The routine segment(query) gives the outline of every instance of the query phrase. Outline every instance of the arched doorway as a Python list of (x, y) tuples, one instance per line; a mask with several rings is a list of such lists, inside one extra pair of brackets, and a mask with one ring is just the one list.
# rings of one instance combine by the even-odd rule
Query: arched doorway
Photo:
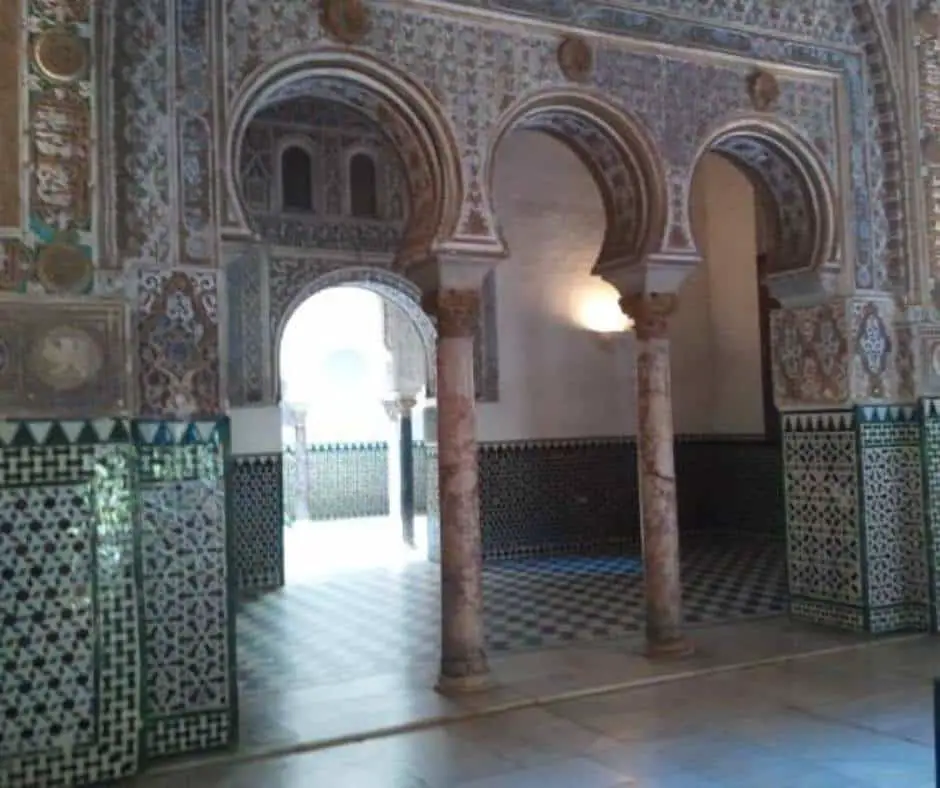
[[(231, 215), (253, 238), (227, 266), (234, 342), (244, 353), (230, 355), (230, 387), (245, 405), (241, 420), (264, 430), (265, 450), (276, 454), (289, 480), (298, 478), (297, 454), (304, 454), (306, 493), (303, 504), (335, 538), (285, 541), (282, 522), (275, 551), (285, 565), (272, 589), (244, 592), (237, 622), (242, 735), (251, 740), (271, 728), (270, 705), (296, 710), (295, 735), (317, 720), (300, 710), (321, 693), (351, 682), (437, 667), (439, 584), (421, 521), (399, 520), (388, 468), (394, 435), (401, 446), (404, 420), (388, 411), (412, 398), (410, 423), (420, 439), (420, 406), (434, 391), (435, 326), (420, 307), (420, 291), (404, 274), (410, 255), (421, 256), (438, 233), (446, 233), (458, 179), (447, 159), (447, 127), (419, 88), (359, 55), (321, 52), (285, 65), (248, 87), (237, 103), (229, 150), (232, 163)], [(408, 390), (389, 384), (386, 362), (397, 357), (393, 327), (407, 327), (412, 347)], [(416, 501), (435, 498), (436, 463), (413, 459), (411, 494)], [(287, 521), (295, 519), (298, 495), (282, 496)], [(378, 514), (373, 530), (349, 514)], [(258, 435), (243, 434), (232, 442), (243, 447)], [(333, 501), (324, 501), (324, 480), (332, 485)], [(361, 507), (359, 511), (334, 511), (339, 504)], [(425, 552), (411, 551), (402, 541), (412, 541)], [(355, 554), (338, 555), (336, 548), (356, 548)], [(285, 413), (292, 417), (286, 431), (281, 419)], [(328, 306), (337, 295), (348, 302)], [(368, 492), (363, 482), (385, 490)], [(329, 377), (335, 385), (318, 388)]]
[(703, 262), (683, 285), (672, 335), (673, 393), (677, 433), (676, 456), (678, 502), (684, 552), (700, 555), (711, 569), (707, 586), (716, 604), (754, 613), (777, 614), (788, 610), (787, 545), (780, 415), (774, 403), (770, 317), (777, 306), (774, 280), (812, 276), (831, 253), (832, 229), (827, 212), (827, 189), (807, 148), (784, 130), (768, 123), (745, 123), (722, 128), (703, 145), (693, 173), (689, 203), (692, 232)]

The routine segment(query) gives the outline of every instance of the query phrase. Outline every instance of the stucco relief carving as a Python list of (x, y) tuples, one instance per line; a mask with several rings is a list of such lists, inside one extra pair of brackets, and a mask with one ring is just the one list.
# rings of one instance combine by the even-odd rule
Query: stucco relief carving
[(219, 325), (217, 272), (209, 269), (150, 269), (140, 268), (137, 279), (136, 329), (138, 347), (137, 379), (140, 414), (151, 417), (189, 418), (221, 413)]
[(771, 317), (773, 374), (775, 402), (779, 408), (802, 404), (834, 404), (847, 402), (850, 391), (848, 368), (849, 348), (848, 334), (849, 330), (844, 307), (840, 301), (815, 307), (776, 310)]
[(857, 400), (885, 399), (895, 394), (892, 354), (894, 350), (893, 330), (889, 326), (891, 317), (887, 304), (874, 301), (859, 301), (853, 300), (850, 307), (853, 334), (852, 387), (853, 398)]
[[(510, 98), (551, 86), (557, 79), (549, 68), (556, 40), (531, 33), (520, 34), (425, 14), (420, 16), (384, 7), (376, 9), (374, 29), (363, 43), (391, 59), (396, 66), (420, 78), (435, 96), (442, 97), (453, 119), (463, 164), (465, 192), (459, 233), (491, 235), (494, 228), (486, 187), (486, 165), (489, 155), (485, 130), (497, 127), (500, 110)], [(595, 69), (588, 84), (614, 96), (621, 95), (658, 141), (667, 161), (675, 163), (676, 177), (687, 183), (695, 148), (711, 125), (749, 105), (746, 83), (749, 70), (731, 65), (705, 65), (631, 52), (606, 42), (597, 48)], [(263, 60), (274, 56), (271, 47), (302, 46), (302, 40), (315, 41), (317, 31), (301, 23), (302, 13), (298, 7), (292, 10), (294, 24), (286, 26), (281, 19), (264, 21), (264, 10), (253, 6), (254, 0), (230, 0), (254, 20), (229, 39), (237, 44), (228, 63), (232, 83), (239, 81), (253, 52)], [(837, 155), (833, 85), (828, 87), (828, 101), (820, 107), (820, 83), (804, 89), (804, 82), (780, 80), (780, 114), (803, 131), (830, 164)], [(469, 83), (470, 75), (449, 65), (460, 61), (464, 48), (484, 55), (478, 62), (480, 72), (499, 76)], [(867, 192), (867, 174), (863, 167), (852, 174), (857, 188)], [(871, 262), (873, 249), (860, 249), (861, 268)], [(410, 31), (399, 46), (392, 31)], [(523, 60), (514, 56), (521, 48), (530, 53)], [(859, 130), (862, 149), (868, 144), (863, 130)], [(437, 30), (446, 24), (448, 35)], [(311, 31), (299, 39), (299, 30)], [(859, 222), (870, 221), (862, 212)]]
[[(97, 122), (92, 105), (92, 86), (96, 83), (93, 65), (95, 18), (91, 4), (85, 0), (70, 3), (66, 0), (33, 0), (28, 4), (27, 63), (27, 120), (29, 131), (29, 167), (27, 171), (28, 187), (22, 195), (27, 201), (28, 234), (24, 235), (23, 244), (42, 260), (43, 277), (35, 279), (36, 269), (30, 268), (27, 286), (41, 292), (49, 283), (73, 280), (75, 267), (87, 269), (87, 273), (77, 278), (84, 284), (90, 284), (91, 270), (98, 261), (94, 199)], [(60, 274), (55, 270), (60, 262), (66, 267)], [(84, 288), (54, 288), (74, 292)]]
[(928, 267), (930, 298), (935, 309), (940, 309), (940, 231), (937, 226), (940, 215), (940, 88), (940, 39), (940, 16), (934, 8), (927, 6), (919, 9), (915, 18), (919, 33), (915, 42), (917, 56), (920, 130), (923, 167), (922, 181), (927, 213), (926, 231), (928, 248)]

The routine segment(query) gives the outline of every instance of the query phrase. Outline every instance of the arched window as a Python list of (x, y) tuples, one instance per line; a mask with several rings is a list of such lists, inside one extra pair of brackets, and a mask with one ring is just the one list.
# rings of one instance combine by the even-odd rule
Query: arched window
[(377, 187), (376, 168), (372, 157), (364, 153), (358, 153), (351, 157), (349, 164), (350, 211), (353, 217), (364, 218), (377, 218)]
[(313, 193), (312, 159), (308, 152), (297, 146), (286, 147), (281, 156), (281, 206), (283, 210), (313, 212)]

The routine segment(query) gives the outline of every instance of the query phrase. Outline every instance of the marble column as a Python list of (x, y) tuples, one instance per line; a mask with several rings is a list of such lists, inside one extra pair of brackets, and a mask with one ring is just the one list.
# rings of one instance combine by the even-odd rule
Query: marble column
[(399, 456), (400, 510), (404, 541), (411, 547), (415, 547), (415, 500), (413, 432), (412, 417), (413, 409), (416, 403), (413, 398), (402, 397), (399, 401), (400, 405), (399, 436)]
[(474, 379), (474, 336), (479, 315), (480, 295), (478, 289), (440, 289), (434, 294), (433, 309), (438, 322), (437, 377), (438, 458), (441, 529), (440, 559), (442, 588), (442, 647), (439, 692), (453, 692), (472, 690), (486, 685), (489, 670), (484, 648), (482, 584), (482, 558)]
[(633, 319), (637, 343), (636, 352), (638, 456), (646, 610), (647, 652), (649, 656), (685, 655), (693, 650), (683, 634), (682, 605), (671, 389), (668, 320), (679, 304), (675, 294), (641, 294), (624, 296), (620, 301), (623, 311)]

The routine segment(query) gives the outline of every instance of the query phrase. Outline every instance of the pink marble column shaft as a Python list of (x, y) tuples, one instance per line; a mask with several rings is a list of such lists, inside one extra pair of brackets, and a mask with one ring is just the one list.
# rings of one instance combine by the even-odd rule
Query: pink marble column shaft
[(479, 292), (475, 290), (444, 290), (437, 292), (434, 305), (438, 321), (437, 385), (440, 515), (441, 519), (442, 649), (439, 688), (442, 692), (472, 689), (485, 683), (488, 667), (484, 646), (482, 583), (482, 557), (474, 378), (474, 335), (479, 314)]
[(680, 570), (669, 345), (667, 320), (678, 304), (675, 295), (646, 294), (622, 299), (621, 306), (634, 319), (637, 342), (638, 457), (646, 606), (646, 633), (648, 653), (654, 656), (689, 652), (691, 647), (682, 634), (682, 592)]

